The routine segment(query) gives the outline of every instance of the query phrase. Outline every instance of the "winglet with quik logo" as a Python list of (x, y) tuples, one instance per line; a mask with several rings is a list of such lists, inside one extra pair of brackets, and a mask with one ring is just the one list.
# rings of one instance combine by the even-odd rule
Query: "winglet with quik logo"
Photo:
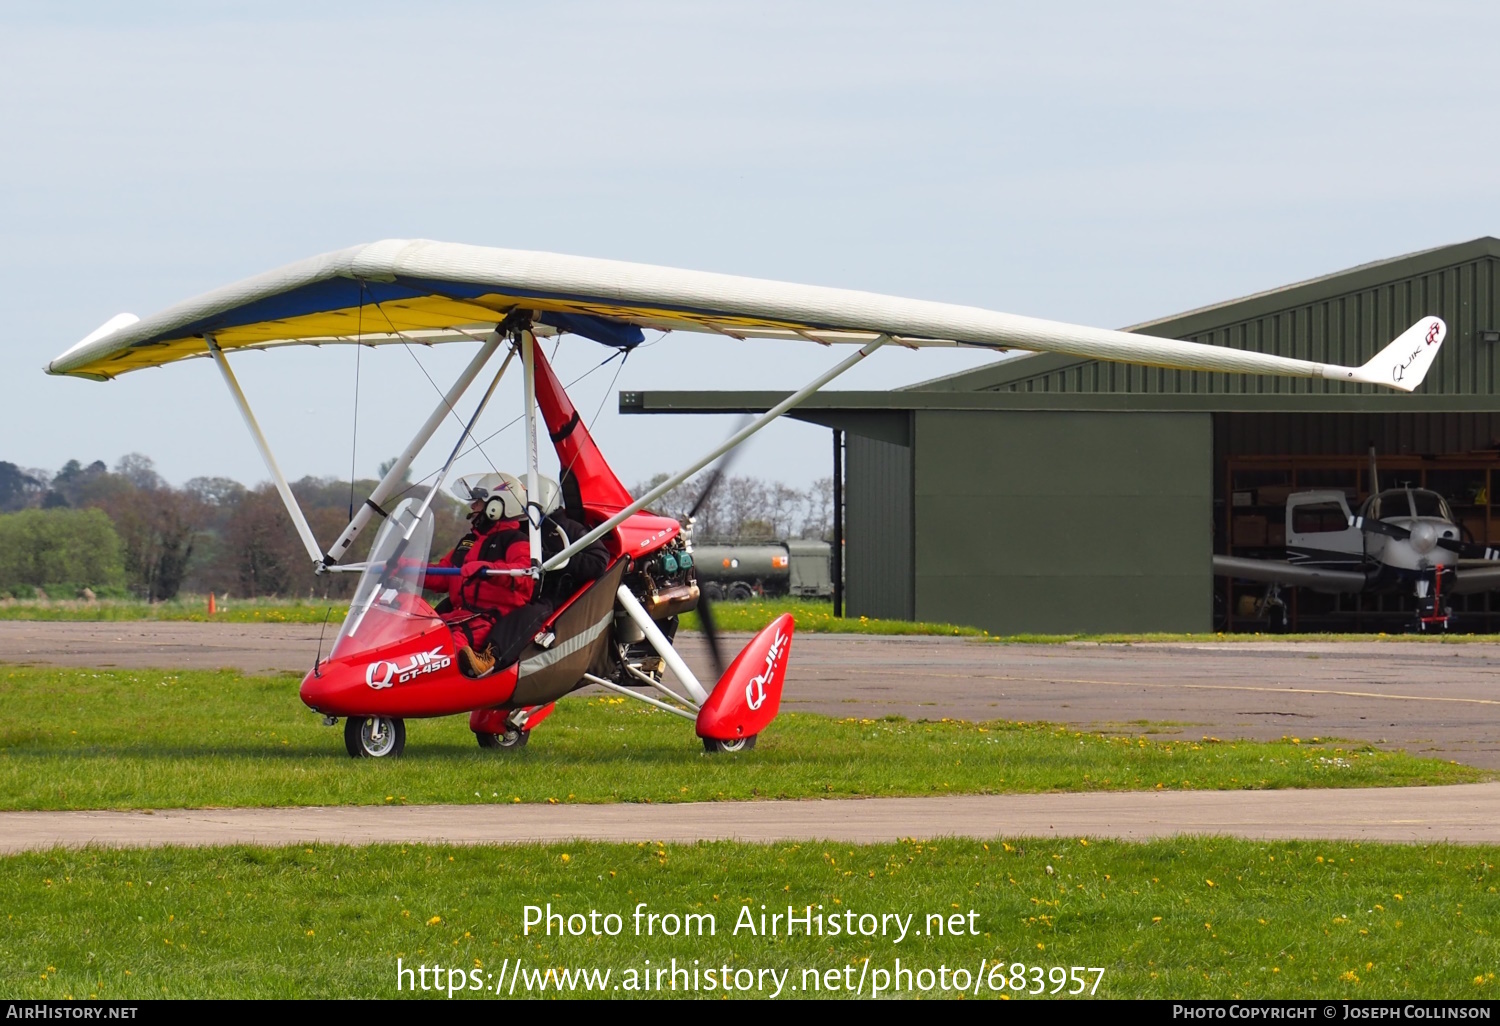
[(1325, 367), (1323, 377), (1330, 379), (1375, 384), (1410, 392), (1420, 385), (1436, 357), (1446, 336), (1446, 324), (1441, 318), (1430, 316), (1423, 318), (1409, 328), (1363, 366), (1356, 368), (1336, 366)]

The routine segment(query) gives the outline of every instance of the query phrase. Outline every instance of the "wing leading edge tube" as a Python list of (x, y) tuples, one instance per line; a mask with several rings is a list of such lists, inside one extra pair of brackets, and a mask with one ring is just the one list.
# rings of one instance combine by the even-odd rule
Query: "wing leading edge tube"
[(360, 341), (369, 344), (478, 338), (516, 308), (534, 310), (538, 319), (566, 322), (569, 314), (616, 326), (626, 334), (641, 328), (863, 345), (880, 336), (914, 347), (959, 345), (1056, 352), (1087, 358), (1202, 371), (1323, 378), (1411, 391), (1420, 384), (1442, 345), (1447, 328), (1439, 317), (1425, 316), (1362, 367), (1346, 367), (1243, 350), (1026, 317), (978, 308), (861, 292), (607, 260), (418, 240), (386, 240), (305, 260), (211, 292), (142, 319), (117, 317), (47, 365), (48, 373), (107, 379), (132, 370), (207, 354), (204, 336), (211, 333), (224, 350)]

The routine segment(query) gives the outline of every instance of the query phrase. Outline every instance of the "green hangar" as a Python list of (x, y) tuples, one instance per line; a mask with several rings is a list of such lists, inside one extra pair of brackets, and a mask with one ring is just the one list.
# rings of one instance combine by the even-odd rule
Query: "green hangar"
[[(1375, 452), (1381, 488), (1410, 484), (1443, 493), (1466, 536), (1480, 543), (1500, 540), (1500, 352), (1500, 239), (1487, 237), (1370, 264), (1125, 329), (1329, 363), (1361, 364), (1424, 314), (1446, 319), (1449, 338), (1423, 385), (1409, 396), (1333, 381), (1159, 369), (1047, 354), (1026, 354), (965, 373), (887, 392), (826, 391), (789, 415), (833, 429), (833, 460), (842, 477), (843, 578), (846, 614), (970, 624), (998, 634), (1266, 629), (1267, 585), (1214, 577), (1212, 554), (1277, 559), (1284, 557), (1287, 495), (1310, 488), (1343, 491), (1353, 507), (1371, 488), (1370, 453)], [(1394, 630), (1410, 624), (1413, 598), (1399, 594), (1331, 595), (1295, 588), (1283, 600), (1289, 627), (1321, 630)], [(763, 412), (786, 393), (646, 391), (620, 393), (623, 413)], [(1457, 629), (1500, 629), (1500, 592), (1455, 596)]]

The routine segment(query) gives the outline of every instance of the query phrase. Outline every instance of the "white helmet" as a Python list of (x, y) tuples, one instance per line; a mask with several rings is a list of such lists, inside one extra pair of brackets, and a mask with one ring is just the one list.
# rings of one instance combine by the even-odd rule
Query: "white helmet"
[(456, 480), (453, 489), (453, 494), (465, 503), (485, 502), (485, 516), (494, 521), (520, 519), (525, 516), (526, 500), (526, 489), (520, 479), (513, 475), (504, 472), (466, 476)]
[(543, 515), (549, 515), (557, 511), (562, 505), (562, 492), (561, 485), (556, 480), (543, 476), (539, 476), (538, 480), (536, 501)]

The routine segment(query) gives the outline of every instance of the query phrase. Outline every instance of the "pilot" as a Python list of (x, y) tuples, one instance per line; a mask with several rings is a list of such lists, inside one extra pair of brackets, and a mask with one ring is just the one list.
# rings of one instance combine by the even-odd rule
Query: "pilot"
[[(546, 573), (542, 585), (542, 598), (555, 608), (602, 575), (610, 563), (611, 554), (601, 539), (571, 556), (566, 563)], [(563, 548), (585, 535), (588, 528), (570, 515), (570, 511), (563, 505), (563, 490), (557, 481), (543, 477), (538, 480), (538, 505), (542, 514), (542, 545), (544, 561), (562, 552)]]
[(424, 585), (430, 590), (447, 590), (447, 596), (435, 608), (455, 633), (455, 640), (464, 639), (457, 652), (461, 670), (471, 678), (489, 673), (503, 657), (508, 663), (515, 638), (526, 639), (533, 633), (525, 627), (534, 620), (538, 625), (545, 615), (535, 616), (535, 578), (524, 574), (485, 576), (484, 570), (526, 570), (530, 568), (529, 537), (525, 521), (526, 496), (524, 485), (513, 475), (502, 473), (460, 480), (457, 490), (469, 495), (471, 530), (434, 567), (460, 567), (460, 576), (429, 577)]

